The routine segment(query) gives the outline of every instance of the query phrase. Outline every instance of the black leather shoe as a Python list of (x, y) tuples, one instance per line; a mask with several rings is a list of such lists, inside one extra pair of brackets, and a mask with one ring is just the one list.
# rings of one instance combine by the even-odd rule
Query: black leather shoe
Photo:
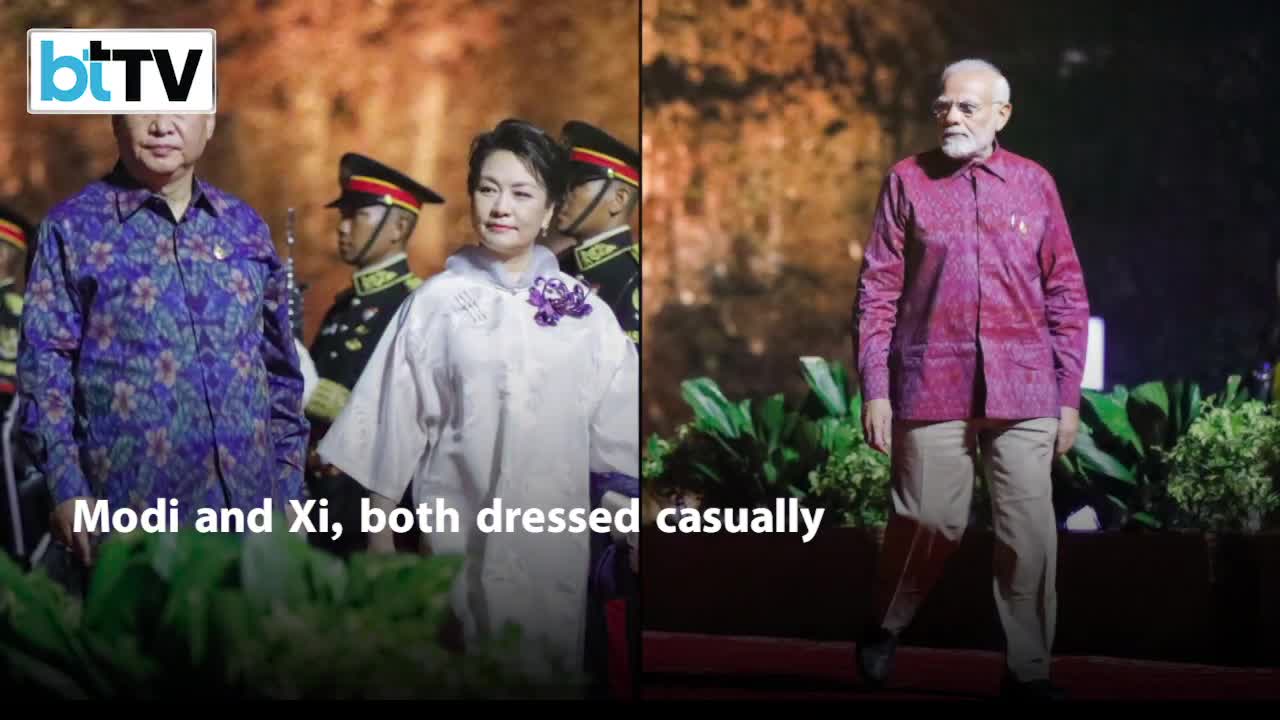
[(874, 687), (883, 687), (893, 669), (894, 658), (897, 647), (897, 636), (880, 626), (867, 630), (857, 644), (857, 664), (860, 676), (865, 682)]
[(1038, 679), (1027, 681), (1020, 681), (1010, 674), (1006, 673), (1003, 678), (1001, 686), (1001, 698), (1006, 700), (1025, 701), (1062, 701), (1066, 700), (1065, 692), (1047, 679)]

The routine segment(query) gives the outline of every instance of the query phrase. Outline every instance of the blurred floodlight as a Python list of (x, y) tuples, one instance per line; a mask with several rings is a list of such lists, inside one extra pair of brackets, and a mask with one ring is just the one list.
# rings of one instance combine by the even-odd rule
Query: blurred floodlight
[(1082, 387), (1086, 389), (1102, 391), (1104, 387), (1105, 326), (1103, 319), (1099, 317), (1090, 317), (1088, 325), (1088, 342)]

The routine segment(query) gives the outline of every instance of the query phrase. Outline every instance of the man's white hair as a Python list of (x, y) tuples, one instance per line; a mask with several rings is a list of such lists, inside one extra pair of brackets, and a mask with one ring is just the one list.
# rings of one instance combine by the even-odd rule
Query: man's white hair
[(959, 72), (984, 71), (992, 73), (996, 76), (993, 91), (993, 101), (1003, 103), (1010, 103), (1011, 90), (1008, 80), (999, 69), (989, 62), (979, 59), (970, 58), (957, 61), (947, 66), (942, 73), (940, 80), (940, 89), (944, 88), (949, 78)]

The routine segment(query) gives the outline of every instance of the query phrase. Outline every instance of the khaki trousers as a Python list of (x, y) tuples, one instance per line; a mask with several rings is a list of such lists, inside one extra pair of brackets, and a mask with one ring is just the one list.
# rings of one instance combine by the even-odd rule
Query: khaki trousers
[(941, 422), (895, 422), (892, 441), (893, 503), (880, 562), (876, 599), (877, 616), (884, 628), (898, 633), (910, 623), (943, 570), (944, 563), (958, 545), (968, 523), (975, 477), (981, 468), (990, 489), (995, 540), (993, 563), (993, 594), (1006, 641), (1006, 661), (1009, 671), (1021, 680), (1047, 678), (1056, 622), (1056, 590), (1057, 528), (1052, 500), (1051, 473), (1058, 423), (1055, 417), (1019, 421), (977, 420)]

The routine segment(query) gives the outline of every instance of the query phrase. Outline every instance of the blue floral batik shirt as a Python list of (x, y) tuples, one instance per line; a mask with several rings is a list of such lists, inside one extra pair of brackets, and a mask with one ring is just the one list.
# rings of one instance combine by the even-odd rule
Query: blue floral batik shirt
[(140, 510), (175, 497), (183, 523), (193, 518), (200, 507), (254, 509), (270, 497), (274, 511), (283, 512), (288, 500), (302, 497), (303, 457), (309, 428), (301, 408), (303, 381), (288, 319), (286, 275), (265, 223), (246, 203), (196, 178), (187, 211), (177, 220), (162, 197), (130, 181), (119, 164), (111, 174), (55, 207), (41, 224), (27, 288), (19, 357), (20, 427), (22, 440), (57, 503), (79, 495), (107, 499), (111, 510), (125, 506)]

